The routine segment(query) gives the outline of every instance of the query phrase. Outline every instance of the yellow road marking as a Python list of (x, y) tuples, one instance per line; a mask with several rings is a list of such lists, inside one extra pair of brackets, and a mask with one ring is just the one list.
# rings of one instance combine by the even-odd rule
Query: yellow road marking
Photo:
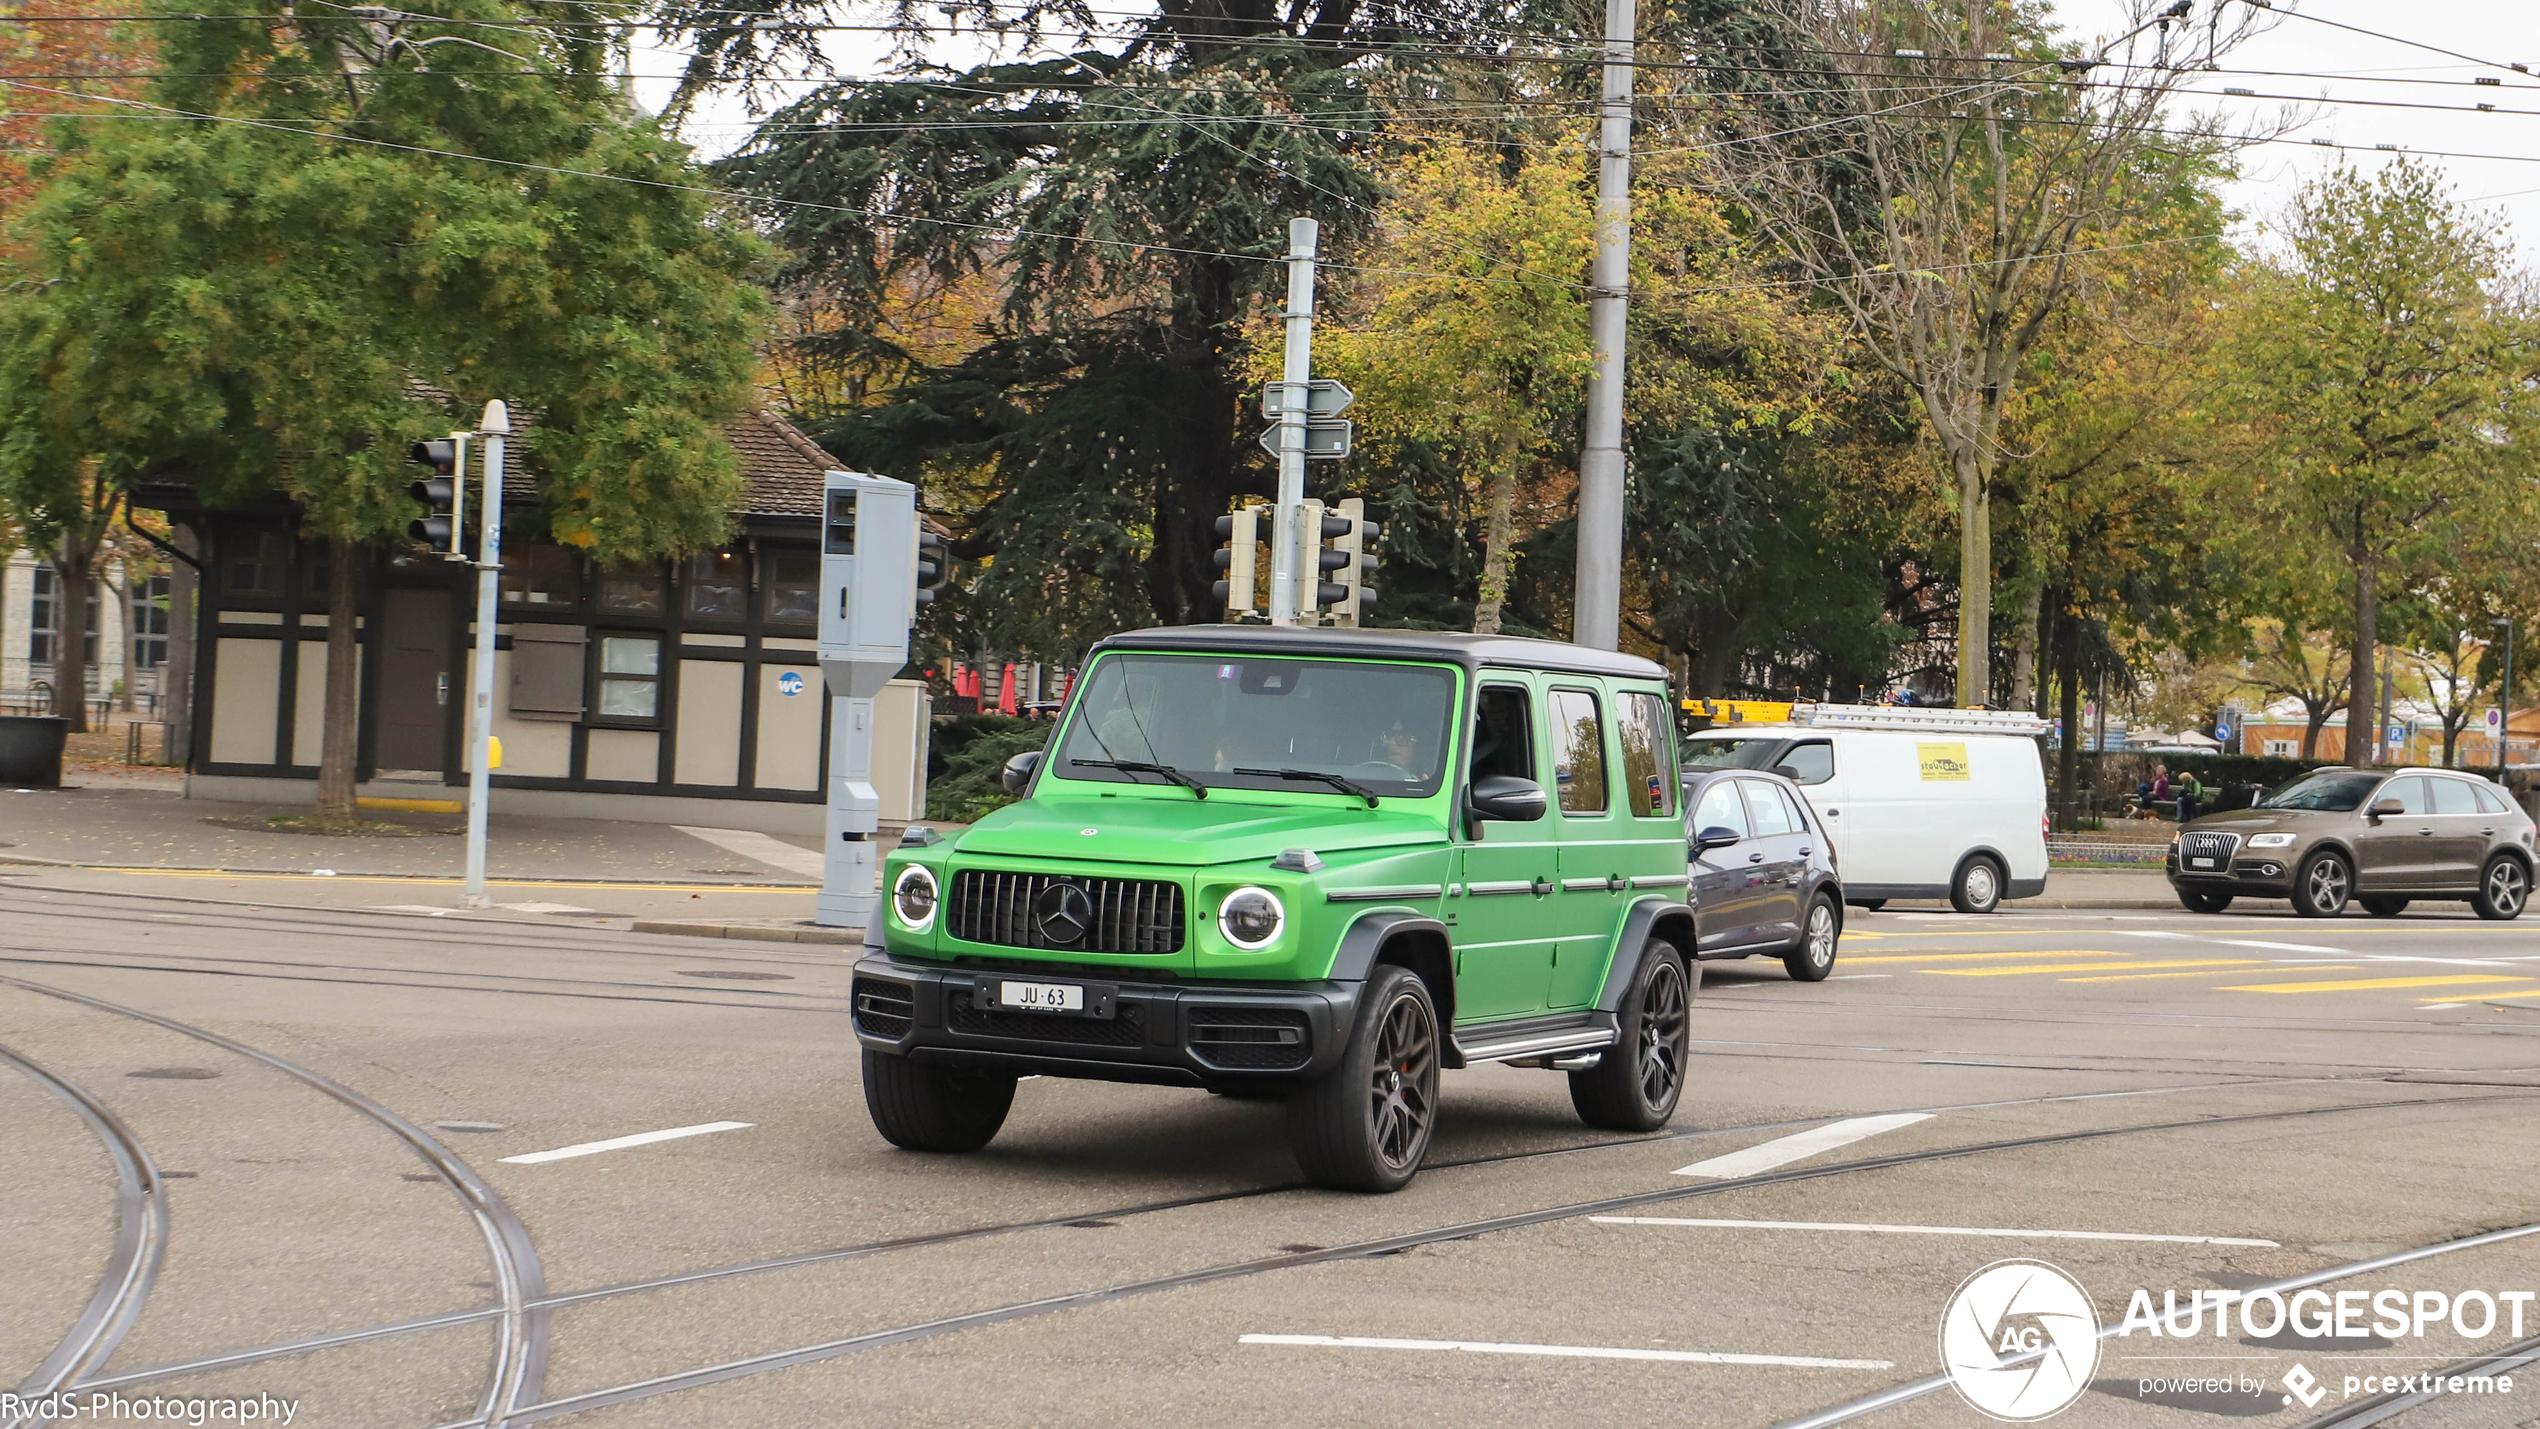
[(2451, 975), (2312, 982), (2287, 984), (2226, 987), (2220, 990), (2257, 991), (2275, 993), (2306, 993), (2499, 983), (2504, 982), (2529, 982), (2531, 978), (2487, 975)]
[[(2479, 999), (2489, 1001), (2540, 997), (2540, 990), (2530, 990), (2481, 994)], [(2437, 1002), (2453, 1000), (2447, 996), (2431, 999), (2422, 999), (2421, 1001)]]
[(2006, 976), (2098, 971), (2104, 969), (2249, 967), (2263, 965), (2264, 959), (2226, 959), (2192, 960), (2159, 959), (2132, 962), (2047, 964), (2005, 968), (1957, 969), (1925, 969), (1934, 975), (1977, 976)]
[[(2250, 974), (2219, 974), (2208, 971), (2189, 972), (2138, 973), (2088, 977), (2066, 978), (2061, 980), (2070, 983), (2087, 983), (2185, 977), (2210, 977), (2226, 975), (2254, 975)], [(2363, 965), (2303, 964), (2284, 968), (2286, 972), (2350, 969)]]
[[(465, 878), (264, 873), (229, 873), (216, 870), (116, 869), (83, 869), (142, 877), (248, 881), (305, 881), (338, 884), (376, 884), (406, 886), (464, 886)], [(681, 892), (814, 894), (817, 890), (804, 886), (727, 885), (487, 879), (488, 887)]]
[(2124, 953), (2100, 950), (2021, 950), (2017, 951), (1978, 953), (1898, 954), (1844, 959), (1847, 964), (1950, 961), (1986, 959), (2054, 957), (2140, 957), (2142, 952)]

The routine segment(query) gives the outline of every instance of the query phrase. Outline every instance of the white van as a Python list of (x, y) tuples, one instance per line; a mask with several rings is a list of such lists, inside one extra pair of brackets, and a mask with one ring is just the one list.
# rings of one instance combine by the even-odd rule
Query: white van
[(1896, 898), (1946, 898), (1962, 912), (1991, 912), (2004, 900), (2041, 894), (2048, 871), (2046, 786), (2037, 736), (2047, 728), (2036, 716), (2018, 712), (1799, 704), (1787, 723), (1719, 726), (1687, 738), (1683, 768), (1741, 767), (1778, 771), (1801, 786), (1832, 840), (1845, 901), (1873, 910)]

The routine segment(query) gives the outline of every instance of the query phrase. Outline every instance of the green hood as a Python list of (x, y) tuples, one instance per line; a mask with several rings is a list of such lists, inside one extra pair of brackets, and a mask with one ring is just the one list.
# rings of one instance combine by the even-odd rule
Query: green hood
[(1272, 859), (1289, 847), (1305, 847), (1325, 856), (1338, 851), (1445, 842), (1446, 834), (1434, 813), (1340, 804), (1339, 800), (1290, 803), (1246, 802), (1214, 790), (1206, 801), (1180, 797), (1037, 797), (994, 812), (960, 835), (954, 847), (957, 853), (1160, 864), (1196, 867)]

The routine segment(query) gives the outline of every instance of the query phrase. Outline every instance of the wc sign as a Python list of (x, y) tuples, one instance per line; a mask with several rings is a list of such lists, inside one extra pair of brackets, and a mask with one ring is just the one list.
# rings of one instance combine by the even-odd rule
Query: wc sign
[(807, 685), (801, 672), (788, 670), (779, 676), (776, 683), (776, 688), (780, 694), (788, 697), (801, 694)]

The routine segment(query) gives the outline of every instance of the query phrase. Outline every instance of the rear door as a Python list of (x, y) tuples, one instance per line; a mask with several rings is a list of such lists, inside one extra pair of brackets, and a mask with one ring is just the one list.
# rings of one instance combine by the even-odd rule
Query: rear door
[[(1478, 821), (1471, 826), (1475, 837), (1458, 848), (1457, 881), (1464, 895), (1454, 900), (1458, 1023), (1518, 1016), (1544, 1008), (1552, 955), (1560, 919), (1557, 885), (1561, 816), (1549, 811), (1534, 822)], [(1474, 780), (1498, 773), (1526, 777), (1552, 788), (1535, 713), (1536, 691), (1532, 683), (1512, 674), (1494, 674), (1478, 690), (1468, 775)]]
[(1709, 953), (1751, 941), (1752, 903), (1749, 880), (1751, 840), (1745, 803), (1736, 778), (1723, 776), (1706, 785), (1695, 800), (1688, 824), (1696, 839), (1715, 830), (1735, 836), (1733, 841), (1692, 854), (1690, 869), (1692, 898), (1698, 923), (1698, 952)]
[[(2427, 781), (2421, 776), (2407, 775), (2386, 780), (2365, 802), (2366, 817), (2355, 835), (2358, 890), (2366, 892), (2412, 891), (2424, 886), (2434, 832)], [(2402, 812), (2376, 819), (2368, 816), (2372, 806), (2393, 798), (2399, 802)]]
[(2424, 875), (2427, 887), (2458, 889), (2474, 888), (2479, 867), (2497, 823), (2493, 815), (2481, 813), (2473, 784), (2467, 780), (2436, 775), (2422, 776), (2430, 791), (2432, 832)]
[(1546, 691), (1547, 733), (1556, 782), (1554, 801), (1560, 840), (1555, 939), (1551, 960), (1547, 1006), (1557, 1009), (1585, 1007), (1595, 999), (1626, 905), (1633, 831), (1616, 795), (1618, 767), (1610, 706), (1603, 690), (1560, 680)]
[(1786, 941), (1796, 937), (1800, 915), (1799, 890), (1807, 856), (1801, 851), (1813, 842), (1804, 822), (1781, 788), (1761, 780), (1739, 780), (1749, 816), (1752, 847), (1747, 854), (1750, 882), (1749, 936), (1754, 939), (1778, 939)]

